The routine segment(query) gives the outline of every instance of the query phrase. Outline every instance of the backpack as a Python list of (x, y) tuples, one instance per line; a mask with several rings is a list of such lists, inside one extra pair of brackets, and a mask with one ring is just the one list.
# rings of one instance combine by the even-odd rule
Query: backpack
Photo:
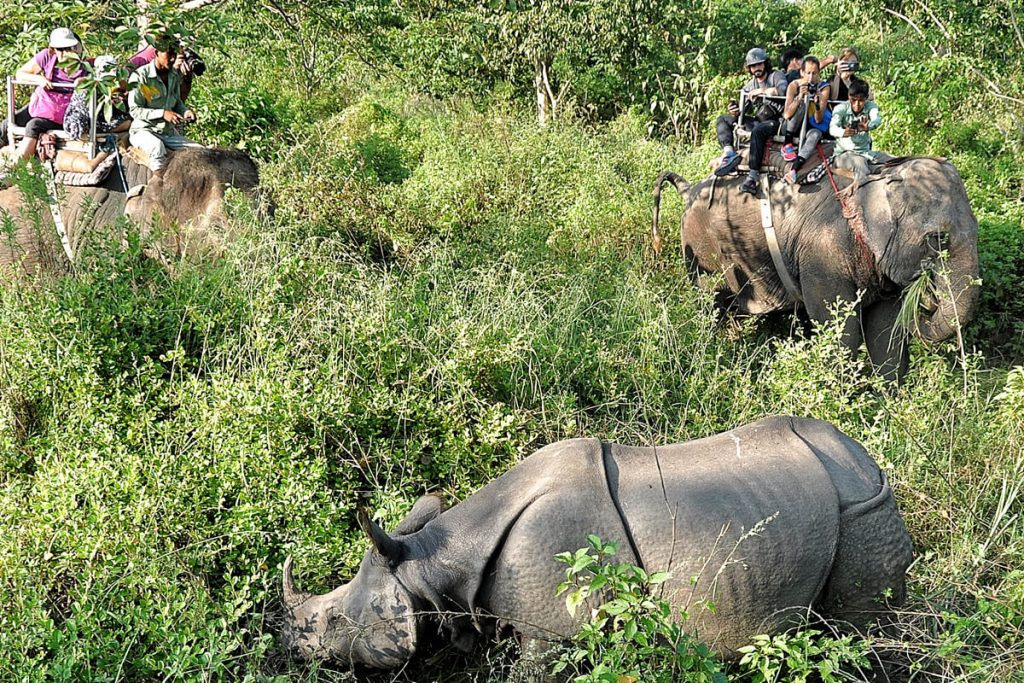
[(36, 153), (39, 159), (44, 162), (56, 160), (57, 152), (58, 139), (57, 135), (51, 132), (43, 132), (39, 137), (37, 142)]

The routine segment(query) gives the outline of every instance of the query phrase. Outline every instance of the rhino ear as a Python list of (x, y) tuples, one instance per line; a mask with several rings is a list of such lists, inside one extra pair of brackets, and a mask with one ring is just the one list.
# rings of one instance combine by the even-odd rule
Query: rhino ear
[(404, 548), (400, 542), (392, 538), (372, 520), (365, 510), (358, 510), (357, 517), (360, 527), (370, 538), (376, 552), (385, 558), (392, 567), (396, 566), (404, 557)]
[(395, 535), (408, 535), (420, 530), (429, 522), (441, 514), (445, 507), (443, 499), (436, 495), (427, 495), (422, 497), (417, 501), (408, 515), (402, 520), (394, 531)]

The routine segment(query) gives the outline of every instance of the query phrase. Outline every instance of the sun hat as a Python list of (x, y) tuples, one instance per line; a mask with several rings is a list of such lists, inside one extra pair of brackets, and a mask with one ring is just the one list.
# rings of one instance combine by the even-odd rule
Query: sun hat
[(54, 49), (69, 49), (75, 47), (79, 42), (78, 38), (71, 29), (62, 27), (53, 30), (50, 34), (48, 46)]

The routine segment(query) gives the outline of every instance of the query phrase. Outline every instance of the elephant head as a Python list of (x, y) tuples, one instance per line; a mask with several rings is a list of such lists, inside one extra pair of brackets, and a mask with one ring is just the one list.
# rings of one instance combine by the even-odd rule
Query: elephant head
[(903, 290), (924, 274), (930, 276), (930, 296), (926, 297), (922, 311), (918, 312), (917, 331), (925, 341), (940, 341), (949, 337), (973, 316), (978, 294), (977, 222), (971, 210), (963, 183), (955, 168), (947, 162), (928, 158), (916, 158), (892, 166), (862, 188), (868, 241), (877, 261), (879, 273)]
[(297, 591), (292, 574), (292, 559), (287, 557), (283, 570), (283, 601), (285, 609), (285, 624), (281, 634), (284, 647), (299, 659), (333, 660), (343, 663), (381, 669), (400, 667), (412, 656), (417, 646), (417, 599), (399, 575), (399, 567), (411, 554), (410, 546), (402, 536), (413, 533), (440, 513), (442, 506), (439, 498), (427, 496), (420, 500), (391, 537), (363, 513), (358, 514), (360, 525), (369, 536), (373, 547), (364, 557), (355, 578), (350, 582), (322, 596)]

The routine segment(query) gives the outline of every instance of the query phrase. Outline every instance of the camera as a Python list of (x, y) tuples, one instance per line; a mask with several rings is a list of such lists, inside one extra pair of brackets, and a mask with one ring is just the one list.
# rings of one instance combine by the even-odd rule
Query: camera
[(817, 94), (820, 85), (817, 81), (813, 83), (806, 83), (807, 93), (812, 96)]
[(184, 62), (194, 76), (198, 77), (202, 76), (206, 69), (206, 64), (196, 52), (190, 48), (185, 48), (182, 53), (182, 58)]
[(853, 72), (857, 71), (859, 68), (859, 62), (852, 60), (841, 60), (837, 62), (837, 69), (842, 72), (844, 71)]

